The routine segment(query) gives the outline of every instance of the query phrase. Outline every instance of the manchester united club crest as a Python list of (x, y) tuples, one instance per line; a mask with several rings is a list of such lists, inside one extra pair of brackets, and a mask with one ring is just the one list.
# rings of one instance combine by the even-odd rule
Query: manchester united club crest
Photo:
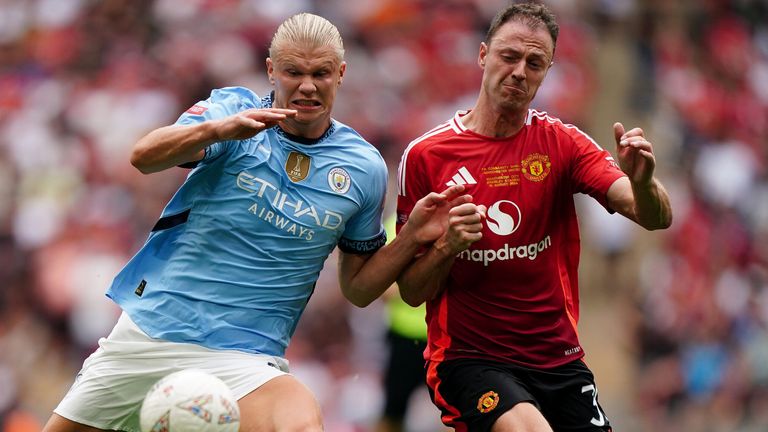
[(338, 193), (342, 194), (346, 193), (349, 189), (351, 185), (351, 178), (348, 172), (342, 168), (337, 167), (330, 170), (328, 176), (328, 183), (332, 190)]
[(291, 151), (289, 154), (285, 165), (285, 169), (288, 176), (293, 182), (298, 182), (304, 180), (309, 173), (311, 165), (311, 158), (307, 155), (295, 151)]
[(549, 156), (537, 153), (533, 153), (522, 160), (521, 164), (523, 173), (526, 179), (535, 182), (539, 182), (545, 179), (550, 172), (551, 164)]
[(488, 391), (481, 396), (478, 400), (477, 408), (480, 412), (484, 414), (489, 412), (496, 408), (499, 402), (499, 396), (496, 392), (492, 391)]

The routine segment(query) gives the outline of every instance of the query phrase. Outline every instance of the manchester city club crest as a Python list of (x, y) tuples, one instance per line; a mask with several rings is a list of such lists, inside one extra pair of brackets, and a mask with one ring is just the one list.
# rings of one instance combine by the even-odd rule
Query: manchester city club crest
[(330, 169), (328, 176), (328, 183), (332, 190), (338, 193), (342, 194), (346, 193), (349, 189), (351, 184), (351, 178), (348, 172), (342, 168), (336, 168)]

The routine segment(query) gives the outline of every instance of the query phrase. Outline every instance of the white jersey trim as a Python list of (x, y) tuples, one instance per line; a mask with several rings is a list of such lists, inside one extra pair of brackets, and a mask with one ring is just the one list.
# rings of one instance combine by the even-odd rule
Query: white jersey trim
[(465, 116), (470, 111), (466, 110), (457, 111), (451, 121), (451, 124), (454, 130), (458, 135), (469, 130), (462, 124), (461, 117)]
[(561, 120), (557, 118), (550, 116), (546, 112), (529, 109), (529, 117), (526, 124), (530, 124), (533, 117), (535, 117), (540, 120), (545, 121), (551, 124), (559, 124), (568, 129), (574, 130), (587, 139), (599, 150), (602, 151), (604, 150), (594, 139), (574, 125), (565, 123)]
[(413, 147), (419, 143), (431, 137), (439, 134), (455, 127), (448, 122), (439, 125), (417, 138), (410, 142), (404, 151), (399, 164), (397, 173), (398, 177), (398, 195), (405, 196), (405, 181), (406, 175), (408, 154)]

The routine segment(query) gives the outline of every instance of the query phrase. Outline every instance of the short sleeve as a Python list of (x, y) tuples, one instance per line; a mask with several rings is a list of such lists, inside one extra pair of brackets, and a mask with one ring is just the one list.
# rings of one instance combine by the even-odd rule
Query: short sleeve
[(607, 191), (614, 182), (625, 175), (616, 162), (611, 153), (599, 146), (592, 138), (580, 131), (576, 130), (569, 133), (574, 145), (572, 146), (573, 152), (572, 156), (573, 170), (572, 168), (575, 192), (588, 194), (607, 208)]
[(406, 222), (417, 201), (431, 192), (426, 173), (421, 147), (415, 146), (407, 149), (402, 156), (398, 168), (398, 191), (396, 217), (396, 227), (397, 233)]
[(343, 252), (350, 253), (366, 254), (374, 252), (386, 244), (386, 234), (382, 220), (388, 176), (386, 165), (381, 156), (377, 154), (378, 158), (367, 168), (368, 175), (365, 182), (361, 187), (363, 200), (360, 211), (351, 218), (346, 225), (345, 230), (339, 242), (339, 247)]
[[(247, 109), (260, 107), (260, 100), (253, 92), (248, 89), (241, 87), (224, 87), (226, 88), (214, 89), (208, 99), (196, 103), (181, 115), (178, 119), (175, 124), (180, 125), (187, 125), (198, 124), (206, 121), (224, 118)], [(209, 161), (219, 156), (232, 146), (227, 145), (228, 141), (221, 141), (208, 146), (205, 151), (204, 161)]]

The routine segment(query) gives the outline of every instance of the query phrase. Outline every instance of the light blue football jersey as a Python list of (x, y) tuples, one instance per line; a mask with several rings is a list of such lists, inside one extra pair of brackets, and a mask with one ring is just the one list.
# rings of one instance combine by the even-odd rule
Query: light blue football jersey
[[(171, 341), (193, 343), (216, 349), (228, 349), (282, 356), (310, 297), (325, 260), (337, 244), (345, 252), (370, 253), (381, 247), (386, 239), (381, 218), (387, 183), (387, 168), (379, 152), (351, 128), (334, 120), (327, 132), (317, 140), (308, 141), (288, 134), (276, 127), (264, 131), (249, 139), (215, 143), (207, 148), (204, 159), (197, 164), (167, 205), (144, 245), (115, 278), (107, 293), (149, 336)], [(251, 108), (271, 107), (272, 97), (261, 98), (246, 88), (230, 87), (213, 91), (209, 99), (198, 103), (180, 117), (176, 124), (192, 124), (223, 117)]]

